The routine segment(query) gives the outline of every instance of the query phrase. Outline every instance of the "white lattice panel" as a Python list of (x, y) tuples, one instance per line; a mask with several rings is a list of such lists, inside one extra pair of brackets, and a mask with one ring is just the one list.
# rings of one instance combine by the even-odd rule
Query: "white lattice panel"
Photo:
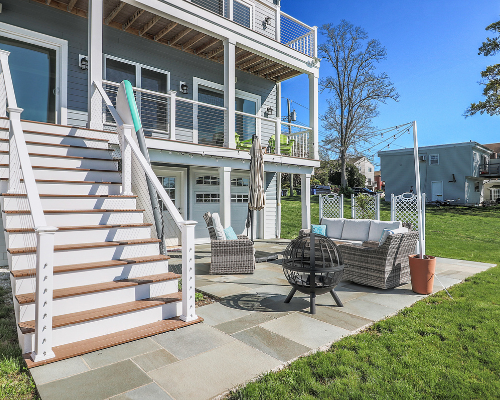
[(363, 208), (357, 196), (352, 196), (352, 215), (353, 219), (371, 219), (375, 220), (379, 219), (379, 205), (378, 196), (368, 196), (366, 204)]
[(331, 194), (329, 195), (320, 195), (320, 221), (322, 217), (328, 218), (343, 218), (343, 195)]
[(417, 195), (410, 193), (404, 193), (397, 196), (392, 196), (391, 202), (392, 214), (392, 219), (396, 221), (400, 221), (403, 223), (411, 224), (413, 231), (418, 231), (418, 222), (417, 199)]

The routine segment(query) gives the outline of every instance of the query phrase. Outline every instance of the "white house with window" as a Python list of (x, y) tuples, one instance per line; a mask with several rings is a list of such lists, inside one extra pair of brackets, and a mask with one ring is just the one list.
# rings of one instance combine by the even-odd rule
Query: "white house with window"
[[(492, 151), (478, 142), (469, 142), (419, 147), (420, 177), (421, 191), (426, 194), (427, 201), (443, 201), (450, 200), (456, 204), (480, 204), (485, 198), (484, 185), (490, 178), (482, 172), (485, 160), (489, 160)], [(382, 181), (385, 181), (386, 201), (390, 201), (390, 194), (398, 195), (405, 192), (415, 191), (415, 184), (413, 152), (412, 148), (404, 149), (381, 151), (377, 154), (380, 156)]]
[(364, 156), (355, 157), (347, 160), (348, 162), (354, 164), (358, 169), (360, 173), (366, 177), (365, 186), (373, 191), (376, 186), (374, 166), (372, 162), (368, 158)]

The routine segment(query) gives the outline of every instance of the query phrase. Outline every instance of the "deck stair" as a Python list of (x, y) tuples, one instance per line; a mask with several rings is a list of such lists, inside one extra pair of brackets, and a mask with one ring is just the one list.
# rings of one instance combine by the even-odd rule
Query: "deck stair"
[(58, 228), (54, 236), (53, 268), (52, 343), (55, 358), (36, 362), (29, 357), (35, 346), (36, 251), (36, 235), (26, 193), (7, 193), (9, 174), (9, 120), (0, 117), (0, 172), (1, 208), (10, 269), (14, 304), (19, 339), (28, 367), (32, 367), (101, 349), (192, 324), (202, 320), (184, 322), (179, 317), (182, 312), (182, 296), (178, 289), (179, 275), (169, 271), (168, 263), (169, 257), (161, 254), (152, 224), (144, 221), (144, 210), (137, 206), (137, 195), (122, 195), (122, 174), (117, 160), (112, 157), (118, 141), (116, 133), (23, 121), (23, 131), (36, 184), (47, 223)]

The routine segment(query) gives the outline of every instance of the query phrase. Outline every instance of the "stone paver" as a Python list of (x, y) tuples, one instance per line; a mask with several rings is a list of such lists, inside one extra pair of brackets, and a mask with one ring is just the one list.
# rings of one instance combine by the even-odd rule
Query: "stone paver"
[(239, 341), (234, 340), (233, 342), (195, 357), (165, 366), (149, 373), (150, 377), (161, 386), (177, 400), (195, 400), (209, 399), (229, 389), (281, 364), (281, 361), (271, 357)]
[[(160, 400), (209, 399), (247, 381), (311, 350), (330, 343), (395, 313), (426, 296), (412, 292), (410, 282), (388, 291), (343, 281), (335, 289), (345, 307), (338, 307), (329, 293), (316, 297), (316, 315), (309, 314), (309, 296), (298, 292), (289, 304), (283, 302), (291, 289), (282, 273), (281, 260), (258, 263), (254, 274), (242, 275), (210, 275), (210, 244), (196, 247), (196, 287), (219, 298), (219, 302), (197, 308), (197, 314), (204, 318), (204, 323), (195, 325), (56, 363), (32, 369), (32, 374), (43, 399), (98, 399), (111, 398), (121, 400)], [(494, 266), (489, 264), (437, 258), (436, 274), (445, 287), (451, 286), (474, 274)], [(284, 240), (256, 241), (257, 258), (282, 252), (289, 242)], [(169, 263), (171, 270), (181, 272), (181, 258), (173, 257)], [(435, 279), (434, 292), (442, 290), (440, 281)]]

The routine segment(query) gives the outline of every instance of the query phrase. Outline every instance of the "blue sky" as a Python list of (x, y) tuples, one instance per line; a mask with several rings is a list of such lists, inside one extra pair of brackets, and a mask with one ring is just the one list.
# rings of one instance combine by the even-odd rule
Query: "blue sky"
[[(466, 119), (461, 115), (471, 102), (481, 100), (480, 72), (488, 65), (500, 62), (500, 55), (486, 57), (477, 55), (477, 49), (488, 34), (484, 29), (489, 24), (500, 19), (500, 2), (492, 0), (419, 0), (410, 2), (398, 0), (306, 0), (281, 0), (281, 6), (283, 11), (312, 26), (320, 26), (326, 23), (337, 24), (344, 19), (366, 30), (370, 38), (378, 39), (387, 50), (387, 60), (379, 64), (379, 71), (386, 71), (401, 96), (399, 102), (390, 101), (379, 108), (380, 114), (374, 121), (375, 127), (384, 128), (416, 120), (418, 125), (419, 146), (461, 142), (472, 140), (482, 143), (500, 142), (500, 117), (477, 115)], [(306, 76), (300, 76), (282, 84), (282, 96), (291, 98), (300, 104), (308, 106), (308, 81)], [(391, 148), (411, 147), (413, 143), (411, 135), (404, 135)], [(299, 120), (308, 123), (308, 111), (296, 105)], [(321, 64), (320, 77), (331, 74), (332, 70), (325, 61)], [(328, 94), (324, 93), (320, 95), (320, 115), (325, 111)], [(281, 111), (286, 112), (285, 99)], [(319, 34), (319, 42), (323, 40)]]

